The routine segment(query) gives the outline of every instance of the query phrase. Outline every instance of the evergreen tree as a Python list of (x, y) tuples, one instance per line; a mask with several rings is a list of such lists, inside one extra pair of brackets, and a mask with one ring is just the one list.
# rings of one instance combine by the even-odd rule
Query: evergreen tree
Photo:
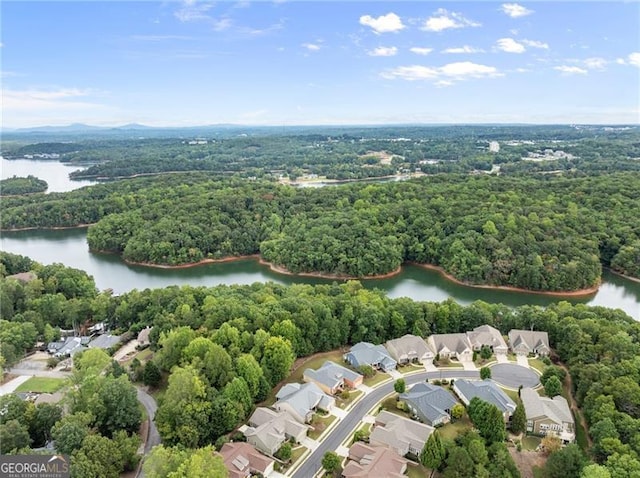
[(430, 435), (421, 452), (419, 458), (422, 465), (433, 470), (439, 469), (442, 465), (446, 456), (446, 450), (440, 438), (438, 431), (436, 430)]
[(511, 431), (515, 434), (519, 434), (525, 432), (526, 428), (526, 413), (522, 401), (518, 401), (516, 408), (512, 417), (511, 424)]

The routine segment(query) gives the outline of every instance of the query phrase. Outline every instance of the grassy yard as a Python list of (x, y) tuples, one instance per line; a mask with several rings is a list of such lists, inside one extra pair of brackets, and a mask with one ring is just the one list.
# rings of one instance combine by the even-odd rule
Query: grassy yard
[(532, 469), (534, 478), (546, 478), (546, 474), (544, 468), (536, 466), (535, 465)]
[(378, 371), (377, 371), (375, 375), (373, 377), (367, 378), (364, 379), (364, 384), (370, 387), (372, 387), (390, 378), (389, 374)]
[(473, 362), (479, 369), (489, 363), (496, 362), (496, 360), (495, 355), (490, 355), (492, 356), (487, 359), (482, 359), (478, 353), (477, 359)]
[(316, 440), (330, 425), (336, 418), (334, 415), (329, 415), (323, 416), (318, 414), (314, 414), (310, 425), (314, 428), (309, 430), (307, 434), (310, 439)]
[(499, 388), (508, 395), (513, 401), (517, 403), (519, 399), (517, 391), (506, 389), (502, 387)]
[(455, 421), (455, 423), (449, 423), (438, 429), (441, 437), (445, 439), (453, 440), (459, 435), (463, 433), (467, 430), (473, 428), (470, 420), (466, 415), (460, 419)]
[(454, 368), (460, 368), (460, 369), (464, 368), (462, 364), (458, 361), (454, 361), (447, 359), (442, 359), (439, 361), (434, 363), (437, 367)]
[(420, 478), (429, 477), (431, 474), (431, 470), (421, 465), (419, 465), (409, 462), (406, 473), (409, 478)]
[(15, 391), (16, 393), (21, 392), (51, 393), (54, 393), (63, 387), (67, 381), (67, 379), (61, 378), (37, 377), (32, 377), (18, 387)]
[(423, 371), (425, 370), (423, 365), (419, 364), (412, 364), (414, 363), (399, 367), (398, 366), (398, 371), (403, 374), (407, 374), (416, 372)]
[(124, 368), (130, 366), (134, 358), (136, 358), (143, 364), (149, 361), (153, 356), (153, 352), (149, 346), (136, 354), (132, 356), (126, 360), (121, 362), (121, 364)]
[(306, 452), (307, 448), (303, 446), (300, 446), (293, 449), (290, 461), (290, 463), (289, 467), (297, 462), (302, 455)]
[(542, 361), (536, 358), (529, 358), (528, 360), (530, 367), (534, 368), (535, 369), (541, 373), (543, 373), (546, 366)]
[(342, 352), (338, 350), (335, 351), (313, 355), (297, 365), (296, 369), (292, 372), (286, 380), (286, 382), (302, 382), (304, 370), (308, 368), (316, 369), (322, 366), (323, 363), (328, 360), (349, 368), (349, 365), (344, 362)]
[(537, 447), (541, 442), (541, 438), (540, 437), (532, 436), (527, 436), (522, 439), (522, 445), (523, 449), (528, 450), (533, 450), (535, 451)]
[(352, 390), (351, 392), (350, 390), (349, 398), (345, 400), (341, 398), (337, 398), (338, 407), (342, 409), (348, 408), (347, 407), (361, 396), (363, 395), (363, 392), (358, 390)]
[(380, 405), (387, 411), (391, 413), (395, 414), (404, 418), (409, 418), (409, 415), (401, 409), (397, 408), (398, 401), (396, 400), (396, 396), (391, 396), (382, 401)]

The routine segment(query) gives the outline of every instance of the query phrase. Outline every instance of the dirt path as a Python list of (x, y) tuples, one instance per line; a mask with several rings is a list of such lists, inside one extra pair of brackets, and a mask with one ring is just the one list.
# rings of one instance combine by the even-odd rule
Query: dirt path
[(567, 373), (565, 381), (563, 385), (566, 392), (566, 395), (569, 399), (569, 405), (575, 416), (579, 421), (585, 431), (585, 433), (588, 445), (588, 449), (591, 449), (593, 447), (593, 443), (588, 431), (589, 429), (584, 416), (582, 412), (578, 407), (572, 392), (573, 390), (573, 385), (572, 378), (566, 365), (560, 362), (559, 361), (556, 365), (560, 366)]

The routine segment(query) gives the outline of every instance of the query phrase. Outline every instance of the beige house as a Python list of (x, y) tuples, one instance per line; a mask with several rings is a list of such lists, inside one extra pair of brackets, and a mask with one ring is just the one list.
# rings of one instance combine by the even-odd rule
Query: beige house
[(241, 427), (240, 431), (246, 436), (247, 442), (254, 446), (255, 448), (268, 455), (273, 455), (282, 445), (286, 441), (293, 438), (295, 442), (299, 442), (305, 438), (308, 430), (307, 426), (297, 421), (286, 412), (279, 412), (263, 407), (258, 407), (249, 419), (249, 426)]
[(546, 397), (542, 397), (534, 390), (530, 388), (523, 388), (521, 391), (521, 397), (525, 410), (527, 420), (526, 431), (532, 433), (540, 435), (554, 434), (560, 438), (565, 442), (573, 442), (575, 439), (575, 426), (573, 416), (566, 399), (559, 395), (553, 398)]
[(342, 472), (343, 478), (371, 478), (375, 477), (394, 478), (406, 478), (404, 474), (407, 471), (408, 461), (386, 446), (375, 446), (357, 442), (350, 447), (348, 456), (349, 460)]
[(376, 417), (375, 426), (370, 436), (370, 445), (385, 445), (391, 448), (400, 456), (404, 456), (409, 453), (418, 456), (422, 450), (429, 436), (435, 430), (434, 427), (429, 426), (410, 419), (404, 418), (386, 411), (383, 411)]
[(274, 460), (265, 456), (256, 450), (251, 444), (242, 442), (234, 442), (232, 443), (225, 443), (219, 453), (222, 456), (225, 466), (229, 472), (229, 478), (245, 478), (259, 474), (263, 476), (267, 476), (274, 471)]
[(137, 339), (139, 348), (140, 347), (145, 347), (149, 345), (150, 345), (150, 337), (151, 327), (147, 326), (139, 332)]
[(442, 358), (454, 358), (462, 362), (465, 361), (472, 361), (473, 357), (473, 350), (471, 342), (465, 333), (455, 333), (451, 334), (435, 334), (430, 336), (427, 342), (433, 351)]
[(435, 354), (427, 344), (423, 338), (413, 335), (407, 334), (402, 337), (386, 342), (385, 347), (391, 356), (395, 359), (398, 364), (404, 364), (415, 361), (422, 363), (433, 361)]
[(466, 333), (471, 343), (473, 350), (478, 351), (484, 346), (488, 346), (496, 354), (506, 354), (508, 350), (508, 347), (500, 331), (488, 325), (483, 325), (473, 329), (473, 330)]
[(296, 420), (301, 423), (307, 423), (311, 421), (314, 411), (318, 409), (325, 411), (330, 412), (335, 404), (335, 398), (325, 393), (314, 383), (307, 383), (303, 384), (293, 383), (289, 383), (282, 387), (276, 395), (277, 401), (273, 406), (274, 409), (281, 412), (286, 412)]
[(541, 356), (548, 356), (550, 352), (549, 340), (547, 332), (541, 331), (522, 330), (512, 329), (508, 335), (510, 348), (516, 355), (524, 355), (535, 354)]
[(303, 377), (303, 381), (313, 383), (319, 387), (322, 391), (330, 395), (334, 395), (345, 389), (354, 389), (363, 384), (363, 376), (352, 370), (330, 361), (326, 361), (321, 367), (315, 370), (309, 368), (304, 370)]

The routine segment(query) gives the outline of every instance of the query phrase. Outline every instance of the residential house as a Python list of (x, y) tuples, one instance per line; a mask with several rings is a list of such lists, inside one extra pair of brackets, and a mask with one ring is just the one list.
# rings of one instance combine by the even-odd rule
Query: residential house
[(472, 361), (473, 357), (473, 349), (468, 337), (465, 333), (455, 333), (451, 334), (437, 334), (431, 335), (428, 339), (428, 343), (432, 349), (442, 358), (455, 358), (460, 361)]
[(541, 331), (522, 330), (512, 329), (508, 335), (510, 348), (516, 355), (524, 355), (535, 354), (541, 356), (548, 356), (550, 352), (549, 340), (547, 332)]
[(374, 477), (397, 478), (406, 478), (405, 473), (408, 465), (408, 461), (400, 456), (390, 448), (383, 446), (377, 446), (367, 445), (361, 442), (356, 442), (349, 450), (349, 460), (342, 472), (342, 477), (347, 478), (365, 478)]
[(287, 440), (292, 439), (296, 442), (299, 442), (305, 438), (307, 433), (308, 427), (298, 422), (288, 412), (279, 412), (263, 407), (257, 407), (248, 422), (248, 426), (241, 427), (240, 431), (242, 431), (250, 444), (267, 455), (273, 455), (282, 445)]
[(83, 336), (79, 337), (67, 337), (64, 341), (53, 342), (49, 343), (47, 347), (48, 352), (57, 358), (70, 357), (81, 351), (86, 349), (86, 345), (90, 342), (90, 337)]
[(325, 393), (314, 383), (307, 383), (303, 384), (293, 383), (289, 383), (282, 387), (276, 395), (277, 401), (273, 407), (278, 411), (287, 412), (296, 420), (301, 423), (306, 423), (310, 422), (314, 411), (318, 409), (329, 412), (335, 404), (335, 398)]
[(99, 348), (107, 350), (119, 344), (122, 336), (116, 336), (109, 334), (103, 334), (98, 337), (94, 340), (89, 343), (89, 348)]
[(352, 370), (330, 361), (326, 361), (321, 367), (315, 370), (309, 368), (303, 371), (303, 381), (316, 384), (324, 393), (335, 395), (346, 388), (355, 389), (363, 383), (363, 376)]
[(363, 365), (369, 365), (375, 369), (381, 370), (385, 372), (395, 369), (397, 365), (397, 362), (390, 355), (383, 345), (376, 345), (366, 342), (360, 342), (352, 347), (348, 353), (344, 355), (344, 359), (355, 368), (359, 367)]
[(225, 443), (218, 454), (222, 456), (225, 466), (229, 472), (229, 478), (246, 478), (258, 474), (262, 476), (266, 476), (273, 472), (274, 466), (274, 460), (265, 456), (256, 450), (251, 444), (243, 442), (234, 442), (230, 443)]
[(451, 419), (450, 414), (452, 408), (457, 402), (453, 395), (441, 387), (426, 383), (418, 383), (408, 391), (400, 395), (399, 398), (405, 405), (405, 409), (410, 412), (412, 416), (416, 418), (422, 422), (432, 426), (448, 423)]
[(483, 325), (473, 329), (473, 330), (466, 333), (471, 343), (473, 350), (478, 351), (484, 346), (488, 346), (496, 354), (506, 354), (508, 350), (507, 345), (500, 331), (488, 325)]
[(385, 343), (385, 347), (393, 359), (400, 364), (404, 364), (415, 361), (422, 363), (428, 362), (431, 363), (435, 357), (435, 353), (431, 350), (423, 338), (413, 335), (407, 334), (400, 338), (391, 340)]
[(516, 405), (510, 397), (496, 385), (493, 381), (489, 380), (476, 381), (463, 379), (456, 379), (453, 386), (453, 390), (465, 405), (468, 406), (472, 399), (476, 397), (486, 402), (493, 404), (500, 410), (503, 415), (505, 422), (509, 421), (516, 407)]
[(146, 327), (140, 331), (137, 337), (138, 345), (141, 348), (146, 347), (150, 345), (150, 333), (152, 328), (148, 326)]
[(536, 391), (531, 388), (523, 388), (521, 391), (521, 398), (525, 409), (527, 421), (526, 431), (540, 435), (555, 434), (565, 442), (573, 442), (575, 439), (575, 426), (573, 416), (566, 399), (559, 395), (553, 398), (545, 397), (541, 397)]
[(375, 426), (370, 436), (370, 445), (385, 445), (391, 448), (400, 456), (404, 456), (409, 453), (418, 456), (422, 450), (429, 436), (435, 429), (431, 426), (427, 425), (405, 418), (399, 416), (383, 410), (376, 418), (375, 422)]

